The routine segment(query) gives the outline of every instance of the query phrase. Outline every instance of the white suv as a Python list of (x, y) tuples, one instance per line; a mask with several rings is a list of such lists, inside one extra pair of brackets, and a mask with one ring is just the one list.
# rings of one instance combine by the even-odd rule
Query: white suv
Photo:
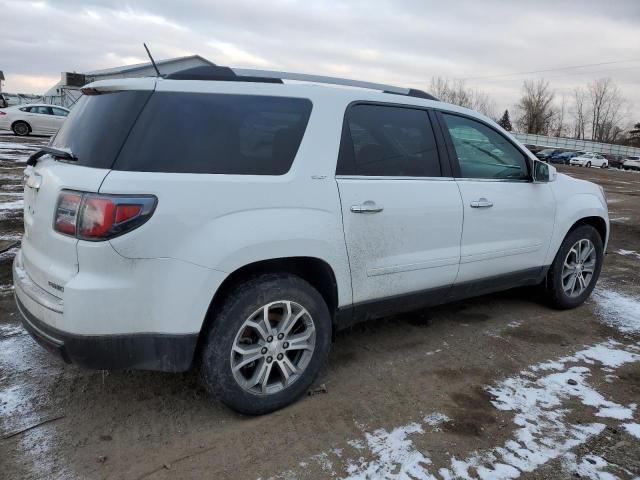
[(163, 78), (120, 79), (91, 83), (50, 146), (31, 157), (25, 176), (24, 238), (14, 264), (15, 295), (25, 326), (41, 344), (59, 353), (66, 361), (97, 369), (132, 368), (182, 372), (197, 364), (205, 386), (238, 412), (265, 413), (287, 405), (307, 390), (327, 358), (334, 332), (355, 322), (517, 286), (541, 285), (555, 307), (574, 308), (589, 296), (599, 275), (610, 226), (604, 193), (597, 185), (557, 174), (491, 120), (472, 111), (440, 102), (424, 92), (376, 84), (294, 74), (237, 70), (211, 66), (176, 73)]

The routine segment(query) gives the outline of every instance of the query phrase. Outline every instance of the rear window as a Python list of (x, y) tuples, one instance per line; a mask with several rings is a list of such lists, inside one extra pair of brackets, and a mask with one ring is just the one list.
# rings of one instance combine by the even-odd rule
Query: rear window
[(310, 116), (312, 105), (309, 99), (245, 95), (162, 92), (156, 92), (151, 97), (131, 132), (114, 166), (115, 170), (158, 172), (224, 174), (277, 175), (285, 174), (290, 168), (298, 150)]
[(71, 111), (60, 129), (52, 141), (52, 146), (58, 148), (68, 148), (77, 158), (77, 165), (98, 168), (111, 168), (121, 147), (135, 120), (150, 95), (152, 91), (121, 91), (119, 92), (86, 96), (81, 97)]

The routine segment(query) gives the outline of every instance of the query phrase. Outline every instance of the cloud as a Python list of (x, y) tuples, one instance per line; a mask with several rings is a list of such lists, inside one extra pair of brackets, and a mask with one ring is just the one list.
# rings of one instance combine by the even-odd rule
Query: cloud
[[(348, 2), (277, 0), (266, 2), (259, 0), (186, 0), (179, 2), (151, 0), (53, 0), (35, 3), (13, 0), (4, 0), (3, 17), (13, 21), (4, 23), (0, 51), (7, 89), (44, 91), (32, 77), (58, 77), (60, 71), (87, 71), (146, 60), (141, 42), (147, 42), (158, 59), (197, 53), (219, 64), (345, 76), (428, 89), (430, 77), (475, 78), (466, 83), (491, 93), (499, 108), (511, 107), (517, 99), (524, 78), (547, 77), (559, 95), (596, 78), (610, 75), (636, 105), (640, 105), (640, 44), (637, 31), (640, 20), (640, 2), (633, 0), (610, 2), (587, 0), (582, 2), (541, 0), (534, 2), (504, 2), (499, 0), (442, 2), (438, 0), (356, 0)], [(615, 64), (527, 75), (476, 78), (556, 67), (625, 60), (634, 60)]]

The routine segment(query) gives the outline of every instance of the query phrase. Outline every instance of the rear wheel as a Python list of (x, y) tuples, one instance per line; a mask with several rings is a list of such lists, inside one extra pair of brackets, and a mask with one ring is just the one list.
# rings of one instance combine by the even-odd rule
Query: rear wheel
[(27, 123), (23, 121), (17, 121), (12, 125), (12, 129), (15, 135), (20, 136), (24, 136), (29, 135), (31, 129), (28, 123)]
[(307, 390), (319, 373), (328, 356), (330, 347), (332, 323), (328, 308), (322, 297), (311, 285), (301, 278), (291, 274), (264, 274), (252, 278), (242, 284), (226, 298), (214, 319), (204, 346), (201, 367), (201, 378), (206, 388), (232, 409), (245, 414), (264, 414), (281, 408), (293, 402)]
[(592, 166), (591, 162), (587, 162), (586, 165), (586, 167), (591, 167)]
[(593, 290), (600, 274), (603, 258), (603, 243), (597, 230), (589, 225), (582, 225), (571, 231), (564, 240), (547, 274), (546, 283), (546, 293), (552, 304), (556, 307), (562, 309), (574, 308), (583, 303)]

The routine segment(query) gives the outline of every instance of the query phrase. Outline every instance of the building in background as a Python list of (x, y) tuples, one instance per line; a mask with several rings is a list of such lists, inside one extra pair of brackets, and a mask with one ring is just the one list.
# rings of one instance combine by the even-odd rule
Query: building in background
[[(80, 88), (86, 84), (100, 80), (122, 78), (157, 76), (151, 62), (144, 63), (124, 66), (92, 71), (80, 74), (67, 72), (63, 72), (60, 81), (46, 92), (42, 98), (43, 102), (71, 108), (81, 96)], [(187, 56), (155, 61), (161, 74), (168, 74), (185, 69), (205, 65), (212, 65), (209, 61), (198, 55)]]

